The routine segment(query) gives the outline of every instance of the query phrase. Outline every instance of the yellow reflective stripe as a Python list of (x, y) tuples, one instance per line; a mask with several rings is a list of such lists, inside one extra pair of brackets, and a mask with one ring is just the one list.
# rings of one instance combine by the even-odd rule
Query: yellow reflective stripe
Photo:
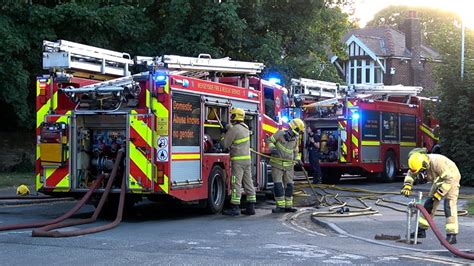
[(380, 145), (380, 141), (362, 141), (362, 145), (365, 146), (376, 146)]
[(429, 128), (428, 128), (424, 125), (420, 125), (420, 129), (429, 136), (435, 140), (437, 140), (438, 142), (439, 138), (435, 136), (434, 135)]
[(400, 146), (409, 147), (414, 147), (416, 146), (416, 142), (400, 142)]
[(36, 177), (36, 191), (38, 191), (43, 187), (43, 183), (41, 183), (41, 174), (37, 174)]
[(158, 186), (166, 193), (169, 193), (169, 177), (166, 175), (164, 175), (164, 183), (161, 185)]
[(277, 148), (278, 148), (284, 152), (288, 154), (293, 154), (294, 151), (291, 149), (289, 149), (284, 146), (279, 142), (276, 143)]
[[(152, 133), (146, 122), (141, 120), (138, 120), (138, 114), (135, 110), (131, 110), (130, 121), (130, 125), (143, 139), (151, 148), (152, 146), (151, 139)], [(146, 117), (146, 115), (141, 115), (142, 117)]]
[(204, 127), (221, 128), (221, 126), (220, 125), (212, 124), (204, 124)]
[(37, 115), (36, 126), (37, 128), (42, 124), (40, 123), (44, 122), (44, 118), (47, 114), (49, 110), (50, 106), (50, 100), (47, 100), (45, 104), (38, 110)]
[(164, 92), (168, 94), (169, 92), (169, 82), (170, 84), (169, 79), (169, 77), (167, 76), (166, 78), (166, 82), (164, 86)]
[(354, 147), (358, 147), (358, 138), (354, 135), (352, 135), (352, 143), (356, 146)]
[(242, 160), (251, 159), (251, 155), (245, 155), (243, 156), (237, 156), (231, 157), (231, 160)]
[(172, 160), (189, 160), (196, 159), (196, 160), (200, 159), (200, 154), (198, 153), (181, 154), (177, 153), (179, 154), (172, 154)]
[(287, 166), (291, 166), (295, 163), (291, 162), (287, 162), (276, 159), (270, 159), (271, 164), (272, 163), (275, 163), (281, 165), (285, 167)]
[(277, 132), (278, 130), (278, 129), (272, 126), (267, 124), (263, 124), (263, 130), (266, 131), (273, 133)]
[(445, 225), (445, 229), (447, 233), (453, 234), (457, 234), (458, 232), (458, 226), (454, 223), (448, 223)]
[(281, 200), (276, 200), (276, 205), (279, 207), (284, 207), (285, 205), (285, 200), (283, 199)]
[(420, 216), (419, 219), (419, 227), (423, 229), (427, 229), (429, 228), (429, 224), (427, 220), (425, 218)]
[(246, 138), (237, 139), (233, 141), (233, 144), (240, 144), (246, 142), (250, 140), (250, 137), (244, 137)]
[(56, 110), (58, 105), (58, 93), (57, 91), (53, 94), (52, 109), (55, 110)]
[(148, 159), (146, 157), (135, 145), (131, 140), (129, 143), (130, 147), (129, 152), (130, 158), (137, 166), (146, 176), (150, 180), (152, 176), (152, 166)]
[(150, 99), (151, 95), (149, 90), (148, 89), (144, 90), (146, 91), (146, 107), (149, 108), (150, 108)]

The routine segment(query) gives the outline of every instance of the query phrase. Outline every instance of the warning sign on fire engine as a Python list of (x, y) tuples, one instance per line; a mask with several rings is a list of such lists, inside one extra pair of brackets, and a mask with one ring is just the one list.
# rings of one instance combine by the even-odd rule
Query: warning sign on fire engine
[(168, 145), (168, 137), (160, 136), (162, 137), (159, 137), (157, 141), (157, 145), (158, 149), (163, 149), (167, 147)]
[(172, 139), (173, 146), (200, 146), (200, 127), (201, 105), (200, 96), (175, 93), (173, 96), (172, 108), (173, 112), (172, 123), (173, 126)]
[(168, 154), (167, 150), (163, 149), (159, 149), (157, 152), (157, 157), (156, 155), (157, 161), (163, 162), (168, 161)]

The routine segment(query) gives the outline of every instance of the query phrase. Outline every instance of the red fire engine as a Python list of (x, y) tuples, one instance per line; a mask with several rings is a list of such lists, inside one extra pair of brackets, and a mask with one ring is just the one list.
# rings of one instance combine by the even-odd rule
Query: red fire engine
[[(43, 65), (51, 73), (37, 78), (37, 190), (52, 195), (64, 194), (83, 195), (99, 175), (110, 176), (118, 151), (124, 149), (124, 160), (119, 170), (119, 176), (125, 176), (128, 201), (133, 202), (145, 196), (153, 200), (169, 197), (184, 201), (202, 203), (213, 213), (219, 212), (230, 192), (230, 158), (220, 145), (223, 124), (229, 121), (229, 112), (232, 107), (243, 108), (246, 112), (245, 120), (251, 131), (251, 148), (257, 152), (268, 153), (264, 140), (282, 126), (278, 118), (288, 99), (286, 89), (257, 77), (264, 67), (262, 63), (232, 61), (228, 58), (214, 60), (208, 55), (201, 55), (197, 58), (176, 56), (149, 57), (139, 57), (133, 60), (126, 54), (61, 40), (57, 42), (44, 42)], [(255, 186), (259, 191), (271, 186), (266, 159), (254, 154), (252, 168)], [(145, 66), (146, 71), (130, 76), (129, 65)], [(118, 193), (120, 180), (113, 187), (112, 192)]]
[(360, 174), (374, 177), (386, 182), (393, 181), (400, 170), (407, 169), (407, 158), (409, 151), (416, 147), (426, 147), (429, 152), (439, 152), (437, 132), (438, 122), (430, 116), (426, 106), (432, 104), (435, 99), (418, 96), (422, 87), (369, 85), (340, 86), (334, 83), (305, 79), (300, 79), (292, 81), (291, 93), (301, 108), (294, 108), (293, 115), (299, 115), (307, 124), (314, 128), (321, 129), (321, 165), (324, 182), (334, 183), (338, 181), (342, 174)]

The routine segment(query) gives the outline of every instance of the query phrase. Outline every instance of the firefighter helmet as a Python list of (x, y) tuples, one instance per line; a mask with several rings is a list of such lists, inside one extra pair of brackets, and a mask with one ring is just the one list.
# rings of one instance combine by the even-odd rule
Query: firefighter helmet
[(303, 132), (305, 127), (304, 123), (301, 119), (297, 118), (291, 120), (289, 124), (292, 131), (297, 135), (298, 135), (302, 132)]
[(16, 194), (22, 196), (26, 196), (30, 194), (30, 190), (29, 189), (26, 185), (22, 184), (21, 185), (17, 187)]
[(417, 174), (422, 170), (426, 170), (428, 168), (429, 164), (429, 159), (427, 155), (427, 154), (426, 154), (418, 152), (414, 153), (409, 157), (408, 162), (409, 168), (412, 173)]
[(245, 117), (245, 111), (243, 109), (239, 108), (233, 108), (231, 111), (231, 120), (234, 121), (239, 121), (243, 122)]

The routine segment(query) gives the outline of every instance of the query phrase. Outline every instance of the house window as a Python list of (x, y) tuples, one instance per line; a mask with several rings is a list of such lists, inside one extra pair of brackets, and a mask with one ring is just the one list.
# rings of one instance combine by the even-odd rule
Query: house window
[[(370, 59), (353, 59), (348, 61), (347, 66), (346, 80), (347, 84), (351, 85), (358, 84), (366, 84), (383, 83), (383, 72), (378, 62)], [(380, 58), (380, 62), (385, 66), (385, 60)]]

